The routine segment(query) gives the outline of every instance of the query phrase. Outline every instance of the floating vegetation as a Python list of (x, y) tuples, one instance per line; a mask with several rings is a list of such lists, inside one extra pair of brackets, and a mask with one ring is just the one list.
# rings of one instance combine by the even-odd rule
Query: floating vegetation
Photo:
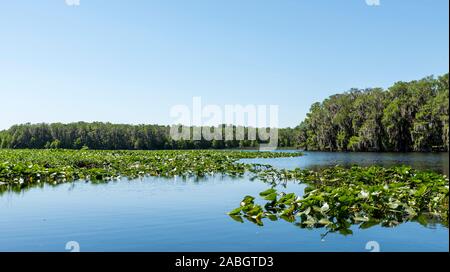
[(132, 179), (147, 176), (170, 177), (202, 177), (215, 174), (223, 174), (231, 176), (242, 176), (245, 172), (256, 169), (257, 166), (236, 162), (244, 158), (268, 158), (301, 156), (301, 153), (225, 151), (202, 150), (182, 151), (105, 151), (83, 150), (0, 150), (0, 192), (8, 189), (19, 190), (34, 185), (38, 185), (43, 183), (56, 184), (77, 180), (86, 180), (97, 182), (115, 180), (125, 177)]
[(338, 167), (332, 167), (318, 172), (297, 169), (293, 170), (279, 170), (272, 168), (268, 168), (257, 173), (260, 178), (275, 185), (278, 181), (295, 180), (307, 184), (304, 196), (300, 197), (293, 193), (284, 193), (272, 188), (260, 193), (260, 197), (267, 202), (263, 206), (255, 203), (255, 197), (247, 196), (241, 201), (240, 206), (229, 213), (232, 218), (243, 223), (242, 216), (254, 223), (262, 226), (264, 217), (273, 221), (281, 218), (302, 228), (325, 228), (330, 232), (338, 232), (344, 235), (352, 234), (350, 227), (357, 224), (362, 230), (377, 225), (389, 227), (408, 221), (416, 221), (424, 225), (431, 220), (438, 221), (448, 227), (449, 195), (449, 181), (446, 176), (431, 172), (418, 171), (405, 166), (386, 168), (376, 166), (368, 167), (359, 167), (355, 166), (349, 169)]
[[(274, 220), (283, 219), (302, 228), (325, 228), (330, 232), (339, 232), (345, 235), (352, 233), (350, 227), (356, 225), (362, 228), (369, 228), (375, 225), (394, 226), (407, 221), (416, 221), (425, 225), (429, 222), (438, 222), (448, 226), (449, 195), (449, 181), (446, 176), (432, 172), (414, 170), (406, 166), (386, 168), (376, 166), (343, 168), (333, 167), (318, 171), (297, 169), (291, 170), (277, 169), (268, 165), (241, 163), (239, 159), (291, 157), (301, 156), (301, 153), (225, 151), (210, 150), (174, 151), (105, 151), (83, 150), (0, 150), (0, 193), (9, 190), (19, 191), (29, 187), (46, 184), (55, 185), (76, 180), (84, 180), (94, 182), (106, 182), (124, 177), (132, 179), (147, 176), (170, 177), (203, 177), (218, 174), (241, 178), (245, 173), (251, 173), (253, 178), (266, 182), (273, 186), (259, 195), (266, 203), (258, 204), (254, 196), (245, 196), (239, 207), (229, 213), (232, 218), (241, 223), (244, 218), (262, 226), (264, 219)], [(293, 193), (280, 192), (276, 190), (278, 184), (294, 181), (306, 184), (305, 194), (301, 197)]]

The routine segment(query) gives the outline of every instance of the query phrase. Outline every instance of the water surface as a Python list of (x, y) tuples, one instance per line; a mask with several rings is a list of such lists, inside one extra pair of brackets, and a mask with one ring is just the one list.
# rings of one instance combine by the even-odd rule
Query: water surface
[[(300, 168), (319, 169), (332, 166), (339, 165), (344, 167), (348, 167), (354, 165), (367, 166), (376, 165), (386, 167), (401, 165), (408, 165), (416, 169), (425, 170), (429, 170), (449, 175), (449, 153), (395, 153), (345, 152), (303, 152), (304, 156), (300, 157), (284, 158), (280, 158), (274, 159), (270, 158), (264, 159), (243, 159), (242, 162), (250, 162), (266, 164), (270, 164), (278, 168), (285, 168), (289, 169)], [(295, 152), (293, 151), (280, 151), (283, 152)]]
[[(265, 220), (263, 228), (250, 222), (238, 223), (225, 214), (236, 207), (245, 195), (255, 195), (269, 187), (261, 181), (251, 181), (248, 177), (235, 178), (216, 176), (200, 180), (149, 178), (138, 180), (122, 180), (105, 184), (92, 184), (81, 181), (55, 186), (45, 185), (41, 188), (31, 188), (19, 193), (5, 193), (0, 196), (0, 251), (65, 251), (66, 242), (78, 241), (81, 251), (366, 251), (366, 244), (370, 241), (379, 242), (382, 251), (449, 251), (449, 230), (439, 224), (431, 224), (425, 227), (415, 222), (404, 223), (394, 228), (375, 227), (362, 231), (356, 226), (352, 227), (353, 235), (345, 236), (332, 232), (322, 239), (325, 229), (301, 229), (289, 222)], [(369, 165), (373, 162), (381, 165), (408, 164), (418, 168), (448, 173), (448, 157), (443, 154), (416, 154), (333, 153), (307, 152), (305, 157), (255, 160), (285, 168), (318, 168), (336, 164), (347, 165), (356, 164)], [(305, 186), (290, 182), (286, 187), (279, 190), (301, 194)]]

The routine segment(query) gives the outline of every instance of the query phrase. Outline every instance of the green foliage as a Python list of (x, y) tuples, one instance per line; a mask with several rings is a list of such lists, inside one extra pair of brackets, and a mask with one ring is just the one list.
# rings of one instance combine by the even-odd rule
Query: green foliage
[(257, 173), (261, 179), (274, 184), (280, 180), (295, 180), (308, 184), (304, 196), (299, 197), (293, 193), (279, 193), (273, 187), (259, 194), (268, 202), (263, 207), (255, 203), (253, 196), (247, 196), (241, 203), (240, 207), (230, 213), (235, 219), (242, 216), (259, 225), (263, 225), (262, 219), (267, 218), (273, 221), (280, 218), (293, 223), (302, 228), (318, 228), (325, 227), (332, 232), (339, 232), (345, 235), (351, 234), (350, 226), (357, 224), (361, 228), (368, 228), (375, 225), (394, 226), (407, 221), (416, 221), (426, 224), (426, 218), (438, 220), (448, 227), (449, 195), (449, 179), (445, 176), (431, 172), (418, 171), (406, 166), (384, 168), (375, 166), (369, 167), (355, 167), (349, 169), (334, 167), (317, 172), (297, 169), (288, 171), (271, 168)]
[[(223, 131), (223, 136), (222, 140), (218, 140), (208, 141), (203, 139), (198, 141), (190, 140), (184, 140), (174, 141), (170, 136), (170, 127), (157, 125), (127, 125), (96, 122), (92, 123), (79, 122), (77, 123), (63, 124), (59, 123), (45, 124), (30, 124), (16, 125), (7, 130), (0, 132), (0, 148), (25, 149), (50, 149), (54, 148), (71, 149), (80, 149), (85, 146), (90, 149), (101, 150), (146, 150), (191, 149), (224, 149), (247, 148), (257, 148), (263, 141), (249, 140), (225, 140), (225, 125), (219, 126)], [(279, 147), (293, 147), (296, 143), (295, 129), (286, 128), (279, 130)], [(243, 128), (245, 139), (248, 139), (249, 127)], [(237, 130), (243, 127), (232, 126), (233, 135), (237, 135)], [(191, 127), (191, 131), (195, 128)]]
[[(379, 88), (361, 90), (353, 89), (345, 93), (331, 96), (320, 103), (314, 103), (304, 121), (298, 127), (279, 129), (279, 147), (296, 147), (308, 150), (345, 151), (449, 151), (449, 96), (448, 73), (437, 78), (429, 77), (416, 81), (396, 83), (385, 91)], [(170, 136), (170, 127), (157, 125), (125, 125), (95, 122), (91, 123), (80, 122), (68, 124), (32, 124), (16, 125), (5, 131), (0, 131), (0, 148), (10, 148), (19, 149), (23, 148), (40, 149), (47, 148), (80, 149), (84, 146), (97, 150), (152, 150), (175, 149), (219, 149), (256, 148), (263, 142), (252, 140), (216, 140), (210, 141), (202, 140), (198, 141), (186, 140), (173, 141)], [(246, 139), (248, 139), (248, 128), (244, 128)], [(233, 126), (234, 136), (239, 127)], [(225, 130), (226, 124), (219, 127)]]
[(357, 136), (354, 136), (350, 137), (347, 147), (348, 150), (353, 151), (357, 151), (362, 149), (361, 146), (361, 138)]
[(256, 166), (236, 162), (244, 158), (268, 158), (301, 156), (301, 153), (283, 153), (231, 151), (194, 150), (188, 151), (97, 151), (84, 149), (80, 150), (63, 150), (59, 149), (39, 150), (14, 150), (6, 149), (0, 151), (0, 191), (11, 187), (19, 189), (45, 182), (55, 184), (76, 180), (106, 181), (118, 179), (122, 176), (130, 178), (136, 178), (144, 176), (175, 177), (201, 177), (216, 174), (225, 174), (231, 176), (242, 176), (246, 171), (253, 170)]
[(313, 104), (307, 117), (298, 128), (296, 133), (299, 146), (308, 150), (345, 151), (428, 151), (436, 150), (443, 151), (449, 151), (449, 100), (448, 73), (436, 79), (429, 77), (416, 81), (396, 83), (386, 91), (378, 88), (374, 89), (360, 90), (353, 89), (343, 94), (332, 96), (320, 103)]

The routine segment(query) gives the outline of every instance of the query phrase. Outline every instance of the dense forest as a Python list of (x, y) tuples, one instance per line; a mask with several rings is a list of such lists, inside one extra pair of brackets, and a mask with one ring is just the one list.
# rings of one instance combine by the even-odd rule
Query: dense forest
[[(5, 131), (0, 132), (0, 148), (33, 148), (37, 149), (48, 148), (80, 149), (84, 148), (104, 150), (112, 150), (116, 149), (131, 150), (174, 149), (214, 149), (237, 148), (257, 148), (261, 142), (255, 140), (216, 140), (208, 141), (203, 139), (198, 141), (194, 140), (183, 140), (173, 141), (170, 135), (170, 126), (150, 125), (138, 125), (116, 124), (96, 122), (92, 123), (79, 122), (77, 123), (63, 124), (59, 123), (47, 124), (30, 124), (16, 125)], [(278, 142), (280, 146), (290, 147), (295, 145), (291, 129), (282, 129), (289, 132), (280, 131), (278, 135), (285, 135), (283, 139)], [(249, 128), (244, 128), (245, 139), (249, 138), (247, 137)], [(225, 132), (226, 126), (222, 125), (223, 135), (223, 139), (225, 139)], [(236, 135), (237, 126), (232, 126), (234, 135)], [(191, 126), (191, 134), (193, 129)]]
[[(378, 88), (360, 90), (354, 89), (342, 94), (333, 95), (322, 102), (313, 104), (305, 120), (298, 127), (279, 129), (279, 147), (295, 147), (308, 150), (345, 151), (449, 151), (449, 96), (448, 73), (437, 78), (431, 77), (409, 82), (398, 82), (386, 90)], [(97, 122), (91, 123), (79, 122), (67, 124), (56, 123), (50, 124), (30, 124), (16, 125), (5, 131), (0, 131), (0, 148), (54, 148), (77, 149), (85, 148), (94, 149), (192, 149), (257, 148), (261, 142), (254, 140), (221, 140), (205, 141), (181, 140), (175, 141), (170, 138), (170, 126), (152, 125), (134, 125), (103, 123)], [(248, 128), (245, 128), (245, 135), (248, 136)], [(227, 126), (221, 125), (223, 131)], [(238, 129), (233, 126), (234, 133)]]
[(408, 82), (397, 82), (386, 91), (378, 88), (362, 90), (353, 89), (343, 94), (333, 95), (321, 103), (313, 104), (305, 120), (297, 127), (298, 133), (298, 146), (308, 150), (347, 151), (416, 151), (449, 150), (449, 90), (448, 73), (437, 78), (427, 77), (420, 80)]

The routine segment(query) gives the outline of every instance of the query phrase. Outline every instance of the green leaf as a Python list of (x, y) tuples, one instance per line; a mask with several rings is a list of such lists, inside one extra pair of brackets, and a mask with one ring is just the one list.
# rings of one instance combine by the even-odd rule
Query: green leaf
[(345, 236), (352, 235), (353, 233), (353, 231), (349, 229), (341, 229), (340, 228), (339, 233)]
[(370, 220), (368, 221), (367, 221), (361, 224), (360, 227), (362, 229), (368, 229), (379, 224), (379, 221), (374, 220)]
[(236, 215), (240, 214), (243, 208), (244, 207), (241, 207), (237, 208), (228, 213), (230, 215)]
[(241, 203), (241, 206), (246, 206), (250, 204), (253, 204), (254, 202), (254, 200), (255, 198), (251, 196), (245, 196)]
[(318, 223), (322, 225), (326, 225), (325, 226), (332, 224), (333, 223), (326, 218), (321, 218), (323, 219), (320, 219)]
[(276, 195), (276, 190), (272, 188), (270, 189), (269, 189), (260, 193), (260, 196), (264, 197), (265, 196), (271, 195), (275, 193)]
[(274, 193), (264, 196), (264, 199), (270, 201), (276, 201), (277, 199), (277, 193)]
[(240, 223), (244, 223), (244, 222), (241, 216), (233, 215), (229, 214), (230, 217), (234, 220)]

